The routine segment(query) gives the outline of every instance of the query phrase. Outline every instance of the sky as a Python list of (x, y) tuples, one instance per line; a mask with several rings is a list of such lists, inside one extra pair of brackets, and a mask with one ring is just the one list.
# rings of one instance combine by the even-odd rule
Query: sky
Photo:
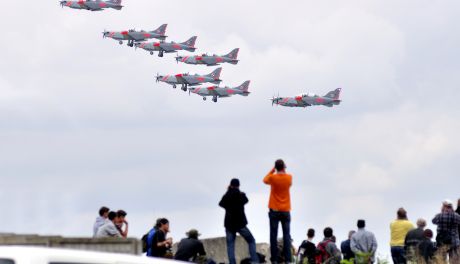
[[(277, 158), (283, 158), (294, 178), (292, 189), (292, 235), (297, 246), (304, 238), (308, 228), (316, 228), (319, 241), (324, 226), (333, 226), (338, 240), (344, 240), (359, 218), (367, 219), (368, 229), (376, 234), (382, 256), (389, 255), (389, 226), (399, 207), (405, 207), (412, 222), (421, 217), (430, 221), (439, 210), (442, 200), (460, 198), (458, 190), (460, 111), (458, 106), (460, 73), (459, 2), (418, 0), (328, 1), (293, 0), (289, 1), (179, 1), (125, 0), (123, 11), (90, 12), (61, 8), (58, 1), (8, 1), (1, 4), (0, 19), (3, 40), (0, 44), (0, 208), (2, 215), (0, 232), (29, 233), (45, 235), (90, 236), (98, 209), (103, 205), (127, 211), (131, 235), (140, 238), (159, 217), (167, 217), (171, 223), (172, 236), (177, 242), (189, 228), (196, 228), (206, 237), (224, 236), (223, 219), (224, 211), (217, 205), (232, 178), (237, 177), (250, 201), (246, 208), (250, 228), (258, 242), (269, 241), (268, 202), (270, 188), (261, 182)], [(197, 53), (226, 54), (234, 48), (240, 48), (239, 65), (223, 65), (223, 85), (236, 86), (251, 79), (250, 96), (226, 98), (214, 103), (154, 81), (157, 74), (195, 73), (205, 74), (213, 71), (212, 67), (177, 64), (172, 53), (160, 58), (101, 37), (104, 30), (153, 29), (167, 22), (169, 40), (184, 41), (197, 34)], [(306, 92), (323, 95), (338, 87), (342, 88), (342, 105), (334, 107), (286, 108), (272, 106), (268, 99), (275, 95), (292, 96)]]

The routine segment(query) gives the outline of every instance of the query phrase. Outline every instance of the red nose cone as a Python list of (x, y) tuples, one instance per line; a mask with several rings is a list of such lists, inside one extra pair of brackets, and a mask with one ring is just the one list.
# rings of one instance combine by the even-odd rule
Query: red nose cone
[(180, 74), (178, 74), (174, 76), (178, 77), (182, 77), (184, 75)]
[(295, 97), (296, 100), (301, 100), (303, 98), (300, 96)]
[(201, 61), (202, 59), (202, 57), (201, 56), (197, 56), (196, 59), (197, 61)]
[(206, 88), (211, 91), (215, 90), (215, 87), (213, 86), (211, 87)]
[(160, 47), (160, 43), (157, 42), (152, 45), (155, 47)]
[(128, 31), (122, 31), (121, 34), (124, 35), (128, 35)]

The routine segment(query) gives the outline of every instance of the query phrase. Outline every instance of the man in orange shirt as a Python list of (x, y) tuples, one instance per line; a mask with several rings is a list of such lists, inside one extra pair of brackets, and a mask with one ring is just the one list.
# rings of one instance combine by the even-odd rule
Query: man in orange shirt
[(278, 253), (277, 240), (279, 223), (281, 223), (283, 234), (283, 254), (285, 262), (287, 263), (291, 262), (291, 247), (290, 224), (291, 219), (290, 214), (291, 209), (290, 196), (290, 188), (292, 184), (292, 176), (286, 173), (286, 167), (283, 160), (280, 159), (275, 162), (275, 167), (267, 174), (263, 180), (264, 183), (271, 186), (269, 205), (270, 233), (270, 241), (271, 263), (278, 263)]

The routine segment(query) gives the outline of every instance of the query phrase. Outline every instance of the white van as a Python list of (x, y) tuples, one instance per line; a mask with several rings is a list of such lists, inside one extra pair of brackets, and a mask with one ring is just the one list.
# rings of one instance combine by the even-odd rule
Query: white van
[(177, 261), (162, 259), (120, 254), (91, 252), (87, 251), (73, 250), (55, 249), (35, 247), (13, 246), (0, 246), (0, 264), (163, 264), (182, 263)]

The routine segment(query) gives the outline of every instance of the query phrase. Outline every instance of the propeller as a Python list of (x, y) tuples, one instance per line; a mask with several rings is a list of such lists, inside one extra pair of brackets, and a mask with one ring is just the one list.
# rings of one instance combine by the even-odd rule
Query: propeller
[(108, 33), (110, 33), (106, 30), (105, 29), (103, 33), (102, 31), (102, 36), (104, 40), (106, 38)]
[(158, 73), (157, 72), (156, 81), (157, 83), (161, 81), (159, 80), (164, 76), (162, 76)]
[(180, 56), (177, 56), (175, 57), (176, 61), (177, 65), (181, 59), (182, 61), (182, 57)]
[(63, 6), (68, 2), (66, 1), (60, 1), (61, 8), (65, 7)]
[(270, 99), (272, 102), (272, 107), (276, 101), (277, 106), (280, 99), (279, 94), (278, 92), (278, 97), (277, 95), (276, 99), (274, 94), (272, 99)]

